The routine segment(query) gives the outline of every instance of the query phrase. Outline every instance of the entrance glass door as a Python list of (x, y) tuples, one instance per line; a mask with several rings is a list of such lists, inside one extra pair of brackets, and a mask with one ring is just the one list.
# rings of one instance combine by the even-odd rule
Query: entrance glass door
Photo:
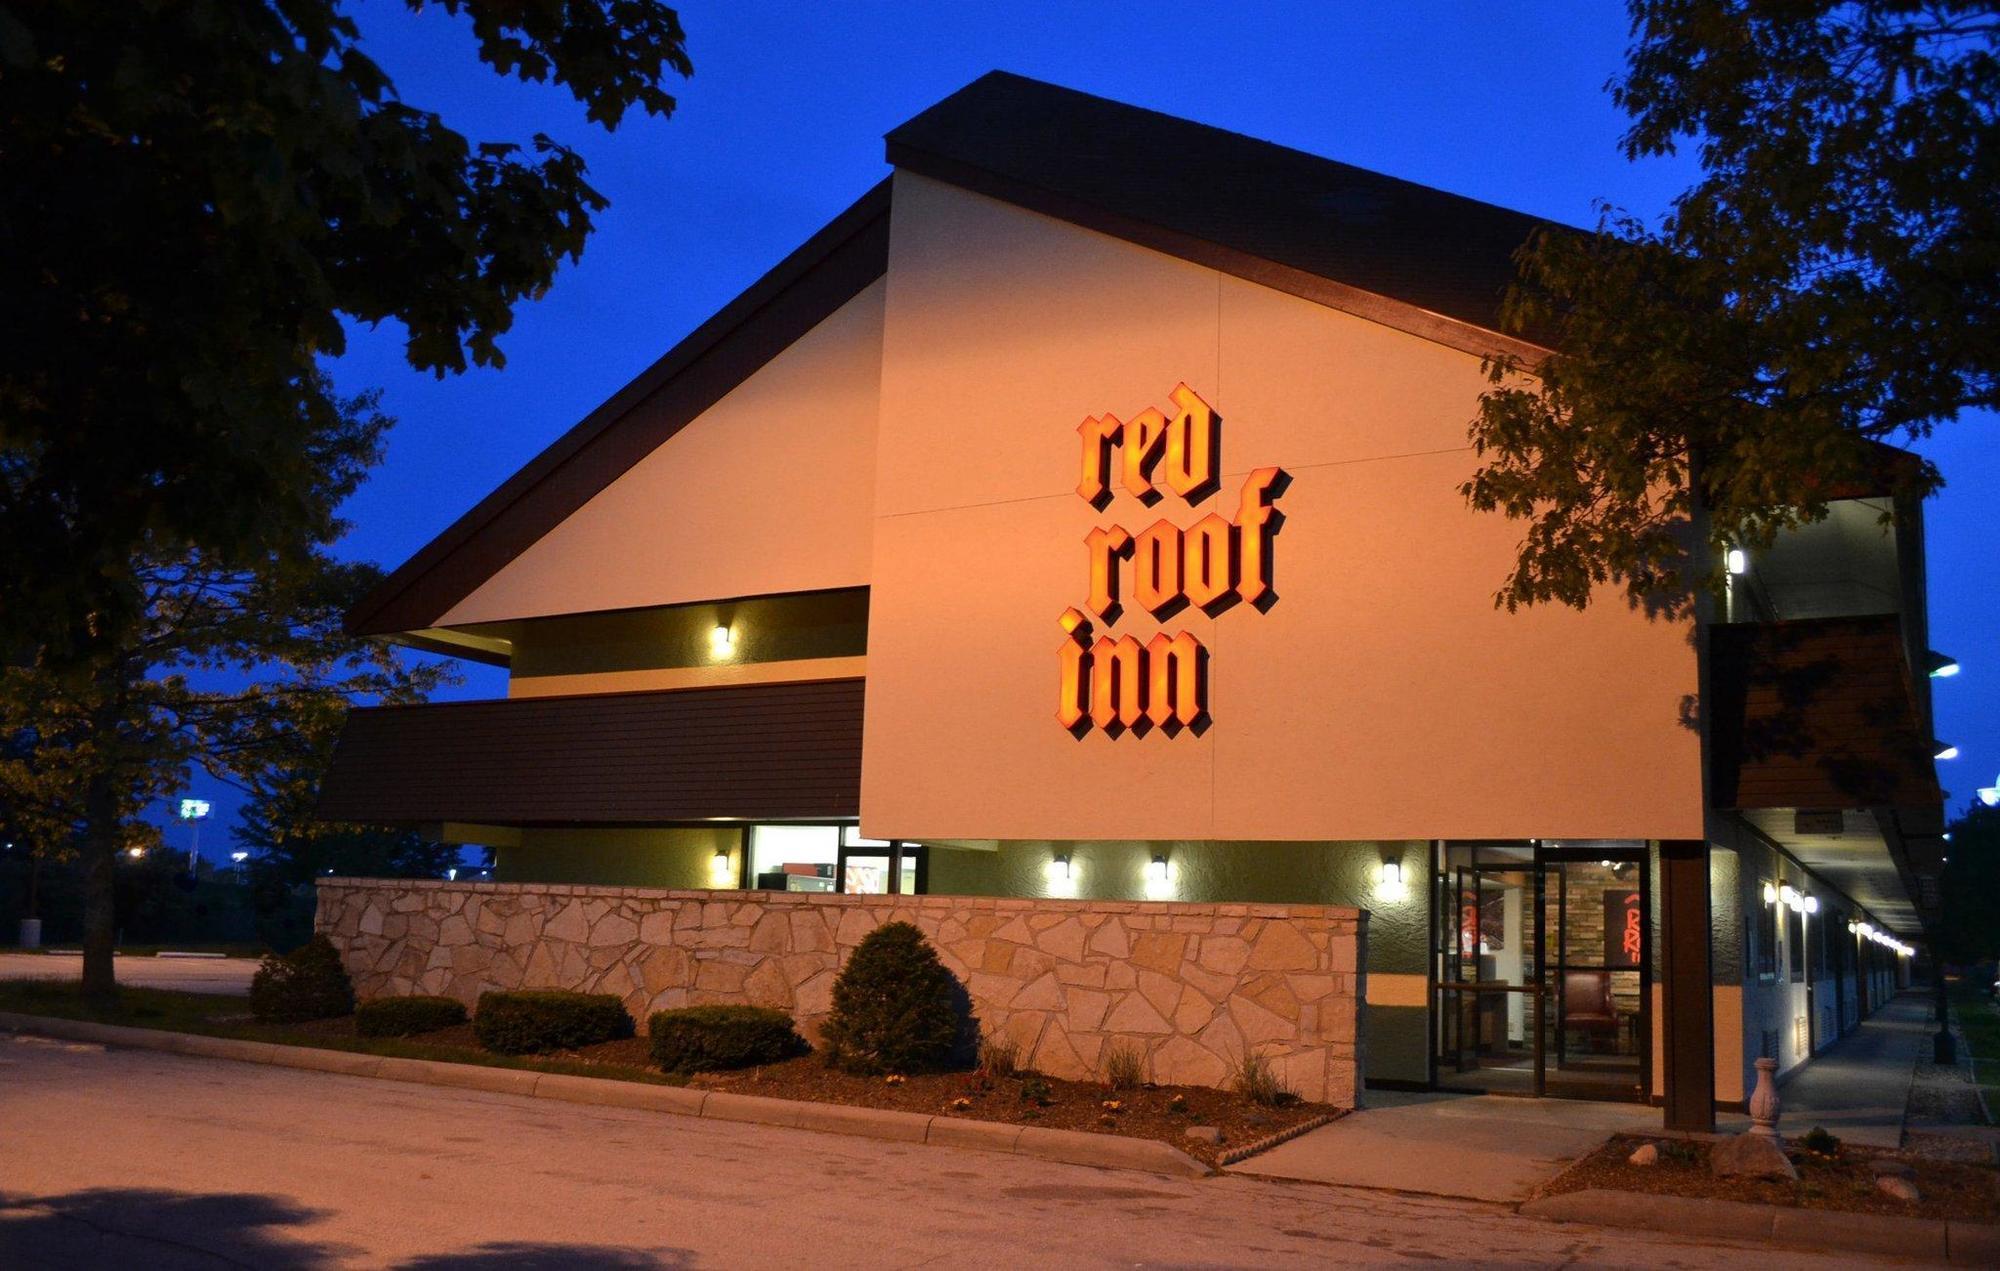
[(1573, 849), (1542, 849), (1545, 933), (1544, 998), (1543, 1093), (1569, 1097), (1630, 1100), (1643, 1099), (1650, 1051), (1648, 1032), (1650, 991), (1647, 874), (1645, 856), (1577, 855)]
[(1641, 1099), (1648, 1079), (1650, 985), (1646, 848), (1641, 843), (1451, 845), (1441, 856), (1436, 899), (1435, 1083), (1443, 1088), (1526, 1095), (1613, 1099)]

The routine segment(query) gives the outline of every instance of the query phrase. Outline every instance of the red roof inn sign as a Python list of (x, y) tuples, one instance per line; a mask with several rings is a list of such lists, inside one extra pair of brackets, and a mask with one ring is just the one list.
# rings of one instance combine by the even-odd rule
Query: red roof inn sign
[[(1201, 731), (1207, 724), (1208, 652), (1188, 630), (1161, 631), (1143, 643), (1133, 634), (1092, 633), (1094, 622), (1111, 629), (1124, 613), (1127, 600), (1163, 623), (1191, 606), (1213, 617), (1243, 601), (1264, 612), (1277, 599), (1272, 580), (1272, 540), (1284, 517), (1272, 506), (1290, 480), (1278, 467), (1250, 471), (1240, 488), (1233, 521), (1214, 510), (1184, 528), (1164, 516), (1136, 535), (1117, 524), (1096, 527), (1085, 536), (1089, 593), (1083, 609), (1070, 607), (1061, 616), (1059, 724), (1080, 738), (1096, 727), (1109, 735)], [(1081, 478), (1075, 492), (1099, 512), (1107, 508), (1118, 485), (1148, 508), (1172, 497), (1191, 510), (1214, 498), (1219, 488), (1220, 416), (1183, 382), (1169, 394), (1170, 409), (1148, 408), (1126, 422), (1109, 413), (1080, 423)]]

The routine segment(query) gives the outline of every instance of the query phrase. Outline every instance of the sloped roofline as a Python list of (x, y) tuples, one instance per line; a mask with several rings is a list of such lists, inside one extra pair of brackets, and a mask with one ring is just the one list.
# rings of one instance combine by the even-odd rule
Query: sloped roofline
[[(1202, 265), (1464, 351), (1540, 360), (1548, 348), (1498, 331), (1498, 309), (1517, 249), (1542, 222), (1531, 216), (1189, 121), (995, 70), (897, 128), (886, 139), (890, 164)], [(744, 380), (887, 271), (891, 179), (884, 180), (396, 569), (345, 617), (351, 635), (404, 635), (433, 628), (444, 613)]]
[(636, 464), (886, 272), (890, 179), (885, 179), (562, 436), (393, 572), (345, 616), (345, 627), (353, 635), (392, 635), (432, 628), (443, 614)]

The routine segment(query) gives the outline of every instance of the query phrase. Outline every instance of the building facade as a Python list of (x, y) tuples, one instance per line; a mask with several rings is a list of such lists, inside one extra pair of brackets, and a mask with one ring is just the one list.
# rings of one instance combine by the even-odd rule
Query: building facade
[(1469, 510), (1459, 490), (1477, 463), (1466, 438), (1492, 355), (1545, 353), (1495, 318), (1530, 217), (1193, 124), (996, 73), (889, 134), (890, 177), (391, 576), (349, 619), (352, 630), (508, 667), (506, 700), (356, 711), (322, 790), (323, 817), (415, 825), (498, 852), (492, 884), (327, 883), (321, 913), (368, 992), (612, 984), (637, 1006), (761, 999), (814, 1015), (823, 973), (872, 920), (921, 917), (981, 1009), (1059, 1067), (1088, 1071), (1109, 1037), (1141, 1040), (1161, 1079), (1215, 1080), (1233, 1056), (1269, 1046), (1336, 1100), (1367, 1083), (1660, 1101), (1678, 1125), (1744, 1100), (1762, 1053), (1795, 1070), (1900, 985), (1942, 829), (1931, 739), (1921, 509), (1873, 489), (1844, 490), (1830, 518), (1730, 563), (1727, 596), (1684, 619), (1645, 613), (1608, 591), (1586, 610), (1495, 608), (1521, 526)]

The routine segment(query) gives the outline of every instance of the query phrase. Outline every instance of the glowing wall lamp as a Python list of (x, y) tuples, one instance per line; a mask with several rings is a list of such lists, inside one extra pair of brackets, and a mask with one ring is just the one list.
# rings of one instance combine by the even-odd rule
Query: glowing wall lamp
[(711, 656), (717, 658), (726, 658), (732, 655), (734, 650), (733, 632), (731, 626), (719, 624), (711, 628), (709, 644)]
[(1376, 891), (1381, 900), (1398, 902), (1407, 899), (1408, 893), (1403, 866), (1399, 857), (1382, 860)]
[(1749, 560), (1747, 552), (1740, 548), (1731, 547), (1725, 552), (1725, 563), (1728, 574), (1732, 576), (1741, 576), (1747, 574), (1749, 567)]
[(1173, 894), (1172, 875), (1168, 858), (1165, 854), (1155, 854), (1146, 867), (1144, 891), (1148, 899), (1170, 899)]
[(1802, 911), (1809, 915), (1815, 915), (1819, 912), (1820, 904), (1816, 896), (1806, 895), (1802, 900)]
[(1960, 674), (1961, 666), (1957, 660), (1946, 654), (1931, 649), (1928, 653), (1929, 661), (1929, 676), (1933, 678), (1949, 678)]
[(718, 885), (727, 885), (732, 879), (731, 856), (727, 848), (718, 848), (711, 859), (711, 880)]
[(1163, 855), (1155, 855), (1149, 864), (1147, 874), (1149, 883), (1164, 884), (1169, 881), (1169, 867), (1167, 857)]
[(1762, 899), (1764, 904), (1768, 906), (1776, 903), (1780, 897), (1774, 885), (1767, 882), (1762, 885)]

